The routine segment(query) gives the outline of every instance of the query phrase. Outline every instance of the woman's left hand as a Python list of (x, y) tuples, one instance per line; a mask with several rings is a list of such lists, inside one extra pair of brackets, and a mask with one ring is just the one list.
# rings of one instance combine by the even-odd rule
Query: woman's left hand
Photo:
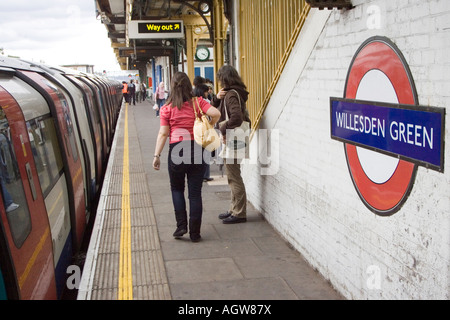
[(158, 171), (160, 170), (161, 162), (159, 157), (154, 157), (153, 164), (153, 166), (154, 170)]
[(227, 91), (228, 90), (222, 89), (217, 93), (216, 97), (221, 100), (224, 99), (227, 93)]

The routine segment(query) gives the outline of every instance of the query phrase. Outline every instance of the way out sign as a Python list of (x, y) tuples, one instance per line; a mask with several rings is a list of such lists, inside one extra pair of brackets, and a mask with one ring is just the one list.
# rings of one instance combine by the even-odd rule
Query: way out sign
[(355, 188), (366, 206), (377, 215), (387, 216), (396, 213), (408, 198), (416, 177), (418, 165), (440, 172), (444, 171), (445, 108), (420, 106), (412, 74), (401, 52), (389, 39), (382, 37), (374, 37), (366, 41), (358, 50), (349, 69), (343, 98), (330, 98), (331, 138), (344, 143), (348, 166)]
[(142, 21), (133, 20), (128, 22), (129, 38), (132, 39), (167, 39), (184, 38), (184, 28), (183, 21), (168, 20), (164, 20)]

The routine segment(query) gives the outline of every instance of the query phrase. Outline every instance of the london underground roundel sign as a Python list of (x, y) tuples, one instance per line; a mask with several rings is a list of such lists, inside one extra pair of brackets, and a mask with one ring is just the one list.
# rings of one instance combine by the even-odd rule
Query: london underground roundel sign
[(420, 107), (413, 79), (407, 63), (399, 50), (389, 39), (382, 37), (373, 37), (364, 42), (356, 53), (351, 63), (347, 77), (344, 98), (331, 98), (331, 134), (333, 139), (343, 141), (349, 170), (355, 187), (360, 197), (368, 208), (378, 215), (389, 216), (400, 210), (409, 195), (415, 180), (418, 165), (443, 172), (443, 143), (445, 109), (429, 107)]

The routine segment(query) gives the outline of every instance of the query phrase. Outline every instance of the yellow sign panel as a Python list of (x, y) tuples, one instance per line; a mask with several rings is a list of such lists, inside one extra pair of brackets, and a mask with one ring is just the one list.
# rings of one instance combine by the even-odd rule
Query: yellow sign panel
[(128, 26), (129, 34), (129, 39), (163, 39), (180, 38), (184, 38), (184, 28), (183, 21), (162, 20), (150, 21), (139, 21), (130, 21)]

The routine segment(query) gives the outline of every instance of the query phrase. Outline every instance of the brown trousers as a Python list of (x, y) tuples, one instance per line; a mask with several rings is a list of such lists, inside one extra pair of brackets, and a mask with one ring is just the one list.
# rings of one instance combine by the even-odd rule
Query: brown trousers
[(233, 216), (240, 218), (246, 218), (247, 212), (247, 201), (245, 185), (241, 176), (241, 164), (228, 163), (225, 161), (226, 172), (228, 180), (228, 184), (231, 190), (231, 202), (230, 206), (229, 211)]

